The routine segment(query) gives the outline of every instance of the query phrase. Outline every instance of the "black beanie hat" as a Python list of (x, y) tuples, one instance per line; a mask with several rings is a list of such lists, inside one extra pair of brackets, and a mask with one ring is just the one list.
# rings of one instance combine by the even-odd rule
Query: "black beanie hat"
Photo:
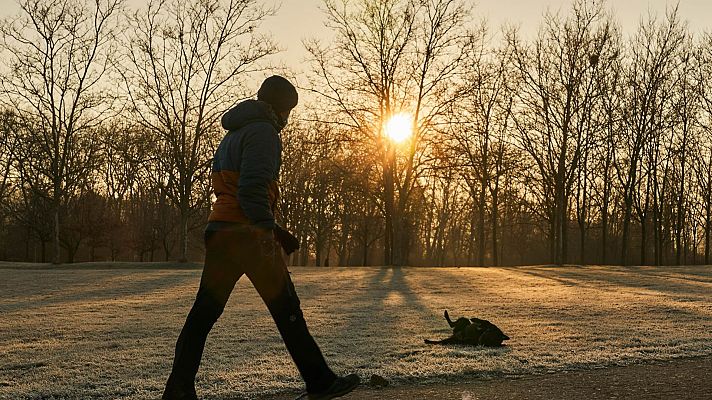
[(258, 91), (257, 97), (259, 101), (263, 101), (271, 105), (276, 112), (282, 112), (290, 110), (296, 106), (298, 102), (298, 94), (296, 89), (285, 77), (274, 75), (266, 79), (265, 79)]

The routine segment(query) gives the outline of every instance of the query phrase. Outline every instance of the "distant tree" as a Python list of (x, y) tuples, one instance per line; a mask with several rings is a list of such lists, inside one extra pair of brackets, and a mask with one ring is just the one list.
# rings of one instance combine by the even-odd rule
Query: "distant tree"
[(514, 35), (510, 35), (514, 64), (519, 72), (518, 109), (522, 111), (515, 114), (519, 145), (533, 159), (535, 167), (532, 181), (537, 183), (536, 194), (542, 207), (543, 215), (549, 226), (548, 231), (551, 261), (558, 264), (568, 262), (568, 226), (573, 189), (589, 140), (591, 129), (586, 126), (590, 116), (588, 112), (600, 94), (594, 83), (599, 69), (604, 66), (599, 62), (601, 55), (611, 43), (611, 24), (603, 10), (602, 4), (591, 1), (578, 0), (573, 3), (571, 16), (563, 18), (557, 14), (548, 13), (536, 39), (531, 45), (524, 44)]
[(702, 115), (699, 120), (701, 131), (696, 146), (698, 150), (694, 152), (692, 165), (695, 170), (701, 200), (704, 206), (704, 217), (703, 221), (704, 237), (704, 264), (710, 264), (710, 250), (712, 242), (712, 34), (706, 34), (700, 44), (698, 53), (699, 65), (697, 72), (697, 78), (699, 82), (699, 96)]
[[(452, 152), (456, 161), (448, 167), (458, 169), (468, 189), (470, 198), (474, 202), (471, 214), (469, 243), (476, 244), (477, 265), (486, 265), (486, 247), (489, 237), (491, 261), (495, 265), (499, 263), (498, 256), (499, 199), (501, 180), (507, 167), (511, 142), (509, 130), (512, 126), (513, 100), (516, 76), (511, 69), (510, 50), (506, 45), (500, 49), (488, 49), (486, 41), (487, 32), (483, 31), (480, 37), (480, 50), (477, 58), (471, 60), (466, 67), (466, 78), (462, 90), (465, 96), (454, 106), (453, 113), (454, 118), (447, 134), (453, 138)], [(472, 265), (474, 260), (470, 256), (467, 263)], [(489, 218), (490, 222), (489, 235), (486, 223)], [(468, 253), (473, 254), (474, 247)]]
[(180, 260), (187, 260), (190, 218), (206, 204), (205, 191), (196, 192), (196, 182), (209, 180), (211, 156), (221, 132), (218, 122), (223, 112), (236, 101), (250, 94), (244, 86), (247, 78), (265, 70), (264, 60), (278, 50), (268, 37), (259, 33), (256, 29), (262, 21), (275, 11), (253, 0), (151, 0), (146, 7), (134, 13), (129, 19), (129, 25), (124, 38), (124, 57), (116, 67), (121, 74), (131, 111), (140, 125), (156, 136), (156, 162), (163, 165), (158, 169), (166, 174), (155, 184), (161, 184), (162, 192), (179, 211), (180, 233)]
[(693, 190), (689, 190), (692, 179), (691, 154), (696, 137), (698, 133), (700, 113), (700, 80), (695, 72), (699, 69), (699, 60), (696, 56), (696, 47), (691, 36), (685, 32), (685, 36), (674, 61), (676, 67), (673, 74), (673, 83), (670, 87), (672, 95), (671, 104), (672, 118), (674, 122), (675, 143), (674, 154), (677, 160), (674, 164), (679, 170), (679, 178), (676, 190), (678, 194), (675, 206), (676, 218), (675, 226), (676, 258), (676, 264), (680, 265), (683, 258), (683, 252), (689, 248), (683, 244), (684, 236), (694, 221), (686, 218), (691, 215), (697, 215), (691, 204)]
[[(590, 207), (596, 206), (599, 211), (597, 212), (600, 222), (600, 263), (605, 264), (609, 262), (609, 252), (611, 232), (611, 219), (614, 213), (615, 202), (615, 174), (616, 148), (623, 125), (623, 99), (625, 90), (623, 86), (623, 64), (625, 60), (620, 31), (613, 29), (611, 35), (611, 44), (609, 53), (600, 55), (599, 62), (607, 67), (596, 75), (598, 89), (601, 94), (599, 106), (594, 110), (594, 114), (599, 121), (600, 128), (596, 134), (595, 145), (591, 150), (593, 183), (591, 189), (594, 199), (589, 203)], [(596, 213), (589, 208), (588, 213)]]
[(62, 227), (61, 243), (66, 252), (68, 262), (75, 262), (76, 255), (83, 245), (88, 246), (90, 251), (90, 261), (96, 261), (96, 249), (106, 246), (111, 227), (106, 225), (107, 198), (91, 188), (86, 188), (77, 196), (73, 197), (67, 206), (66, 215), (66, 222)]
[(89, 144), (96, 127), (105, 119), (113, 104), (111, 92), (103, 85), (110, 57), (114, 54), (111, 40), (116, 32), (116, 23), (122, 0), (102, 0), (92, 1), (64, 0), (49, 2), (41, 0), (21, 0), (19, 4), (21, 13), (0, 26), (0, 43), (4, 52), (3, 63), (8, 73), (0, 77), (0, 105), (16, 111), (21, 122), (27, 127), (23, 142), (34, 142), (33, 152), (24, 154), (24, 161), (34, 160), (33, 165), (40, 177), (49, 184), (47, 192), (52, 204), (54, 224), (54, 262), (60, 262), (61, 212), (91, 169)]
[(424, 261), (438, 265), (442, 265), (454, 256), (453, 252), (448, 253), (458, 246), (454, 243), (462, 233), (458, 231), (459, 235), (453, 235), (453, 227), (462, 226), (464, 210), (468, 196), (463, 196), (464, 190), (457, 178), (457, 168), (449, 167), (432, 169), (423, 177), (422, 196), (423, 210), (422, 227), (421, 231), (424, 244)]
[[(388, 265), (400, 265), (407, 263), (409, 238), (413, 233), (406, 231), (414, 225), (408, 223), (409, 209), (412, 205), (412, 195), (424, 166), (426, 148), (425, 140), (432, 132), (431, 127), (457, 98), (455, 81), (461, 72), (461, 67), (472, 52), (472, 41), (466, 27), (470, 12), (461, 0), (434, 0), (422, 1), (410, 0), (346, 1), (326, 0), (324, 4), (329, 26), (337, 36), (332, 45), (309, 42), (307, 48), (313, 60), (314, 76), (311, 89), (325, 101), (324, 121), (347, 126), (352, 140), (360, 143), (367, 151), (379, 172), (378, 181), (373, 187), (380, 198), (385, 226), (384, 249), (384, 262)], [(384, 123), (400, 112), (407, 112), (412, 121), (414, 136), (399, 148), (384, 137)]]
[(10, 110), (0, 110), (0, 218), (2, 217), (7, 206), (8, 196), (11, 194), (13, 186), (13, 166), (16, 156), (19, 136), (17, 131), (19, 127), (17, 125), (16, 116)]
[[(108, 226), (109, 232), (107, 242), (111, 261), (115, 260), (119, 254), (129, 231), (137, 224), (141, 226), (154, 223), (154, 219), (148, 218), (126, 219), (125, 207), (130, 195), (138, 191), (158, 191), (153, 182), (145, 172), (148, 164), (157, 162), (157, 156), (155, 152), (155, 137), (139, 125), (131, 124), (124, 119), (115, 118), (110, 124), (103, 126), (100, 133), (101, 139), (103, 160), (97, 171), (103, 188), (106, 192), (107, 204), (104, 224)], [(147, 203), (145, 206), (151, 208)]]
[[(647, 21), (642, 22), (638, 32), (633, 39), (630, 46), (630, 57), (624, 81), (626, 87), (623, 120), (626, 124), (623, 130), (617, 151), (616, 174), (622, 190), (623, 206), (623, 213), (620, 261), (624, 264), (629, 263), (629, 253), (632, 212), (636, 201), (641, 195), (640, 188), (646, 188), (641, 172), (643, 167), (646, 144), (655, 143), (655, 151), (661, 150), (661, 135), (668, 120), (666, 114), (670, 109), (669, 85), (666, 84), (673, 78), (679, 50), (685, 37), (676, 7), (667, 12), (666, 20), (661, 23), (651, 16)], [(659, 195), (665, 195), (667, 187), (663, 184)], [(663, 160), (653, 159), (656, 168)], [(658, 198), (658, 206), (665, 202)]]

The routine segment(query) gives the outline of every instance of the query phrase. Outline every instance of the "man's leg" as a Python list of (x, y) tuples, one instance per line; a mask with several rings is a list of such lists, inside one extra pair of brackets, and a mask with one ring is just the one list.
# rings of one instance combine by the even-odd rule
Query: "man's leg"
[[(202, 356), (208, 334), (222, 312), (236, 283), (243, 274), (240, 267), (235, 261), (233, 251), (235, 244), (235, 238), (232, 232), (218, 231), (214, 232), (206, 232), (206, 256), (199, 289), (194, 303), (187, 317), (176, 344), (175, 355), (172, 371), (167, 385), (166, 392), (174, 385), (183, 385), (188, 384), (192, 387)], [(164, 398), (171, 397), (164, 394)]]
[(246, 268), (246, 274), (251, 281), (266, 304), (289, 351), (305, 383), (308, 392), (317, 392), (322, 391), (329, 387), (337, 378), (328, 366), (318, 346), (309, 332), (300, 307), (300, 303), (280, 250), (275, 242), (272, 248), (265, 248), (260, 246), (260, 253), (258, 262)]

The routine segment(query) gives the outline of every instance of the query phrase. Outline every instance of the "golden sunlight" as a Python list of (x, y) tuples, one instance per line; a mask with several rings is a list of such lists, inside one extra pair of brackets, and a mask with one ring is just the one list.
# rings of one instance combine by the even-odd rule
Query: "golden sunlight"
[(412, 116), (407, 113), (400, 113), (392, 116), (386, 123), (384, 127), (384, 132), (387, 137), (394, 142), (399, 144), (404, 142), (412, 136)]

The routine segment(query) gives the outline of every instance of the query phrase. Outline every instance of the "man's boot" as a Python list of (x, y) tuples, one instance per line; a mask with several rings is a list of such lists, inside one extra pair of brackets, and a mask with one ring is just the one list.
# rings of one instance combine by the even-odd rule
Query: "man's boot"
[(169, 378), (161, 398), (163, 400), (198, 400), (194, 384), (194, 382), (181, 381), (172, 375)]
[(303, 394), (297, 399), (310, 400), (328, 400), (340, 397), (349, 393), (355, 389), (360, 383), (360, 379), (358, 375), (354, 374), (351, 374), (343, 377), (337, 377), (329, 387), (323, 391), (309, 393), (309, 392)]

